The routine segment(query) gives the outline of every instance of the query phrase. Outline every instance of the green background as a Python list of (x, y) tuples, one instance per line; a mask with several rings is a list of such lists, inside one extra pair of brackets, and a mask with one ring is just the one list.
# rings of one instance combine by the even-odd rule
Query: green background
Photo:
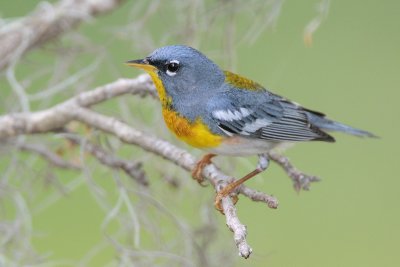
[[(276, 26), (264, 32), (252, 43), (243, 41), (234, 48), (235, 66), (227, 66), (229, 61), (217, 56), (222, 48), (219, 41), (201, 41), (199, 48), (225, 68), (233, 68), (236, 72), (255, 80), (275, 92), (312, 109), (324, 112), (331, 118), (375, 133), (381, 139), (362, 139), (335, 133), (337, 143), (331, 144), (314, 142), (297, 145), (286, 153), (300, 170), (323, 177), (322, 182), (312, 185), (311, 191), (296, 194), (284, 172), (273, 163), (267, 172), (247, 183), (251, 187), (275, 195), (281, 204), (277, 210), (270, 210), (265, 205), (252, 202), (242, 197), (237, 206), (240, 218), (248, 229), (248, 241), (254, 252), (248, 260), (239, 258), (230, 233), (225, 226), (224, 217), (211, 210), (212, 215), (217, 221), (218, 228), (214, 235), (217, 245), (206, 252), (213, 258), (218, 248), (225, 247), (226, 265), (232, 261), (238, 266), (399, 266), (400, 218), (400, 176), (397, 168), (400, 126), (399, 120), (400, 48), (400, 1), (331, 1), (329, 13), (315, 34), (313, 46), (305, 47), (302, 36), (304, 27), (315, 15), (315, 1), (285, 1)], [(34, 231), (33, 246), (57, 266), (66, 266), (71, 262), (79, 262), (94, 245), (104, 242), (106, 238), (101, 226), (106, 214), (97, 204), (83, 179), (81, 184), (47, 208), (34, 214), (32, 221)], [(145, 53), (136, 49), (131, 40), (108, 38), (114, 27), (134, 21), (129, 12), (130, 2), (122, 8), (106, 16), (100, 17), (78, 29), (99, 46), (103, 43), (115, 72), (111, 72), (103, 65), (96, 74), (95, 85), (111, 82), (118, 77), (135, 77), (140, 72), (119, 64), (127, 60), (143, 57)], [(161, 161), (157, 156), (147, 157), (145, 166), (152, 176), (151, 190), (169, 211), (192, 227), (201, 225), (202, 215), (198, 205), (205, 200), (212, 206), (213, 192), (212, 187), (202, 188), (193, 183), (188, 175), (167, 162), (157, 169), (168, 168), (185, 185), (178, 190), (171, 189), (158, 179), (159, 173), (150, 167)], [(165, 12), (149, 21), (148, 32), (156, 37), (173, 28), (168, 17), (174, 15), (175, 9), (165, 3)], [(37, 1), (3, 1), (0, 8), (2, 17), (23, 16), (36, 5)], [(232, 159), (221, 158), (217, 160), (229, 174), (239, 176), (251, 170), (256, 162), (256, 157), (233, 160), (240, 167), (231, 169)], [(162, 124), (160, 115), (147, 119), (144, 111), (140, 114), (147, 123), (144, 127), (146, 131), (156, 131), (160, 137), (176, 142)], [(105, 245), (96, 256), (82, 266), (102, 266), (117, 254), (112, 246)], [(106, 177), (95, 177), (105, 191), (116, 192), (115, 184)], [(249, 18), (238, 13), (237, 40), (244, 31)], [(157, 102), (144, 100), (144, 107), (159, 115), (160, 108)], [(118, 117), (115, 101), (99, 110)], [(66, 181), (80, 175), (74, 172), (59, 172), (59, 180)], [(41, 188), (43, 197), (58, 192), (50, 188)], [(164, 42), (160, 36), (158, 45), (178, 43), (171, 37)], [(28, 57), (40, 62), (42, 51), (37, 51)], [(146, 239), (147, 233), (143, 233), (140, 250), (149, 243)], [(217, 33), (223, 30), (216, 22), (210, 30)], [(3, 79), (1, 90), (10, 90)], [(3, 154), (1, 168), (8, 162)], [(130, 155), (128, 146), (121, 155)], [(167, 219), (161, 217), (159, 223), (163, 224)], [(141, 101), (132, 100), (137, 106)]]

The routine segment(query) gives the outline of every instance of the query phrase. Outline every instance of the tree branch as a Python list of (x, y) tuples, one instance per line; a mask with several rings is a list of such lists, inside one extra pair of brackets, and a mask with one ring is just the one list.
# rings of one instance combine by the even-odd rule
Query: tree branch
[(101, 147), (72, 133), (62, 133), (62, 136), (74, 144), (81, 146), (84, 150), (94, 156), (99, 162), (108, 167), (115, 169), (119, 169), (123, 171), (130, 177), (140, 184), (144, 186), (148, 186), (149, 184), (147, 177), (142, 168), (142, 162), (121, 159), (117, 157), (111, 153), (105, 150)]
[(30, 50), (58, 37), (64, 33), (73, 29), (83, 22), (88, 21), (91, 17), (104, 14), (111, 11), (120, 5), (125, 0), (62, 0), (53, 5), (47, 2), (41, 2), (29, 16), (4, 26), (0, 30), (0, 71), (9, 66), (12, 62), (17, 60), (23, 55)]
[(267, 204), (269, 208), (271, 208), (276, 209), (278, 206), (278, 200), (274, 197), (267, 194), (263, 192), (257, 191), (253, 189), (249, 188), (242, 184), (238, 189), (237, 189), (240, 194), (242, 194), (247, 197), (253, 201), (258, 202), (263, 202)]
[(24, 134), (30, 134), (47, 132), (56, 129), (61, 128), (70, 121), (73, 120), (75, 107), (87, 107), (124, 94), (138, 94), (142, 96), (148, 94), (155, 94), (155, 90), (148, 75), (141, 75), (134, 79), (120, 79), (112, 83), (98, 87), (91, 91), (85, 92), (78, 95), (49, 109), (41, 111), (29, 113), (18, 113), (6, 115), (0, 117), (0, 140), (6, 138), (13, 137)]
[[(22, 113), (7, 115), (0, 117), (0, 139), (5, 139), (24, 134), (40, 133), (57, 130), (72, 120), (79, 121), (97, 129), (115, 136), (123, 142), (138, 146), (145, 150), (160, 156), (167, 160), (172, 162), (189, 172), (194, 168), (196, 160), (191, 154), (165, 141), (138, 130), (114, 118), (100, 114), (89, 109), (90, 106), (124, 94), (137, 94), (142, 96), (148, 94), (155, 95), (155, 89), (147, 75), (141, 75), (134, 79), (121, 79), (114, 82), (80, 94), (66, 101), (46, 110), (30, 113)], [(241, 256), (245, 258), (250, 257), (251, 249), (246, 241), (247, 229), (238, 219), (235, 208), (230, 197), (224, 197), (221, 202), (225, 214), (228, 227), (233, 231), (235, 242)], [(292, 166), (287, 158), (275, 153), (270, 153), (270, 158), (283, 167), (291, 178), (301, 184), (300, 188), (307, 189), (309, 183), (314, 179), (303, 174)], [(234, 179), (224, 174), (213, 164), (209, 164), (203, 170), (203, 175), (213, 186), (217, 193)], [(242, 185), (235, 191), (253, 200), (264, 202), (271, 208), (277, 208), (278, 202), (275, 198)], [(88, 150), (103, 163), (110, 162), (104, 156), (103, 152), (93, 148)]]
[(17, 148), (21, 150), (35, 153), (39, 155), (51, 164), (57, 167), (62, 168), (69, 169), (78, 170), (82, 169), (80, 165), (76, 163), (67, 161), (62, 158), (43, 145), (35, 144), (30, 144), (24, 143), (18, 144), (19, 143), (15, 144)]
[(237, 215), (235, 206), (230, 198), (224, 198), (221, 200), (223, 209), (226, 219), (226, 223), (229, 229), (233, 232), (234, 236), (234, 240), (239, 252), (240, 256), (246, 259), (249, 257), (252, 252), (252, 248), (248, 245), (246, 240), (247, 232), (247, 227), (240, 222)]
[(312, 182), (316, 182), (320, 181), (320, 178), (316, 176), (310, 175), (308, 175), (299, 170), (291, 164), (291, 163), (288, 158), (282, 155), (275, 152), (275, 151), (271, 151), (268, 153), (270, 158), (283, 168), (284, 170), (291, 179), (293, 181), (293, 185), (294, 189), (298, 192), (301, 190), (309, 190)]

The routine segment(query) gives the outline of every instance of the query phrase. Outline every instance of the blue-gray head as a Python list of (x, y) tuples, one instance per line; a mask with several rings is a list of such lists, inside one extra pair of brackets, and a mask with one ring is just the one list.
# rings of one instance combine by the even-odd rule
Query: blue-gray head
[[(222, 70), (214, 63), (204, 55), (195, 49), (184, 45), (175, 45), (171, 46), (167, 46), (157, 49), (144, 59), (128, 61), (127, 64), (133, 66), (144, 69), (152, 76), (153, 80), (159, 78), (164, 86), (167, 94), (176, 96), (177, 95), (182, 96), (186, 93), (201, 92), (205, 90), (211, 90), (220, 87), (224, 80), (224, 75)], [(158, 76), (153, 76), (155, 72)], [(160, 88), (158, 88), (159, 92), (160, 94)]]

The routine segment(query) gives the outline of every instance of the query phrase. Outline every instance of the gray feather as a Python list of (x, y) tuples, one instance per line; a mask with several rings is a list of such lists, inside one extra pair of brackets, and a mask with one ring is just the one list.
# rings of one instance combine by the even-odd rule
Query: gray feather
[[(223, 132), (238, 135), (271, 141), (279, 142), (284, 141), (308, 141), (317, 140), (330, 142), (334, 142), (334, 138), (327, 134), (311, 123), (309, 121), (306, 110), (295, 104), (281, 97), (271, 94), (265, 91), (262, 95), (258, 92), (246, 91), (234, 88), (228, 88), (228, 90), (219, 93), (209, 101), (207, 109), (212, 111), (212, 123), (218, 126)], [(240, 110), (246, 109), (246, 114), (241, 116)], [(237, 97), (238, 93), (242, 97)], [(247, 96), (243, 97), (244, 93)]]
[(361, 137), (372, 137), (376, 138), (377, 136), (367, 131), (355, 128), (345, 124), (335, 121), (326, 118), (321, 116), (318, 114), (314, 114), (310, 112), (307, 112), (307, 116), (311, 124), (312, 124), (324, 130), (341, 132)]

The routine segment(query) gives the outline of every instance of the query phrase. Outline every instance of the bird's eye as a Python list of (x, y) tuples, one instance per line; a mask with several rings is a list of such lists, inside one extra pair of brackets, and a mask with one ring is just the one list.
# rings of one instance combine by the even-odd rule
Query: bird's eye
[(179, 61), (175, 60), (171, 60), (173, 61), (169, 61), (166, 65), (166, 71), (167, 75), (171, 76), (175, 76), (180, 67), (180, 65)]

